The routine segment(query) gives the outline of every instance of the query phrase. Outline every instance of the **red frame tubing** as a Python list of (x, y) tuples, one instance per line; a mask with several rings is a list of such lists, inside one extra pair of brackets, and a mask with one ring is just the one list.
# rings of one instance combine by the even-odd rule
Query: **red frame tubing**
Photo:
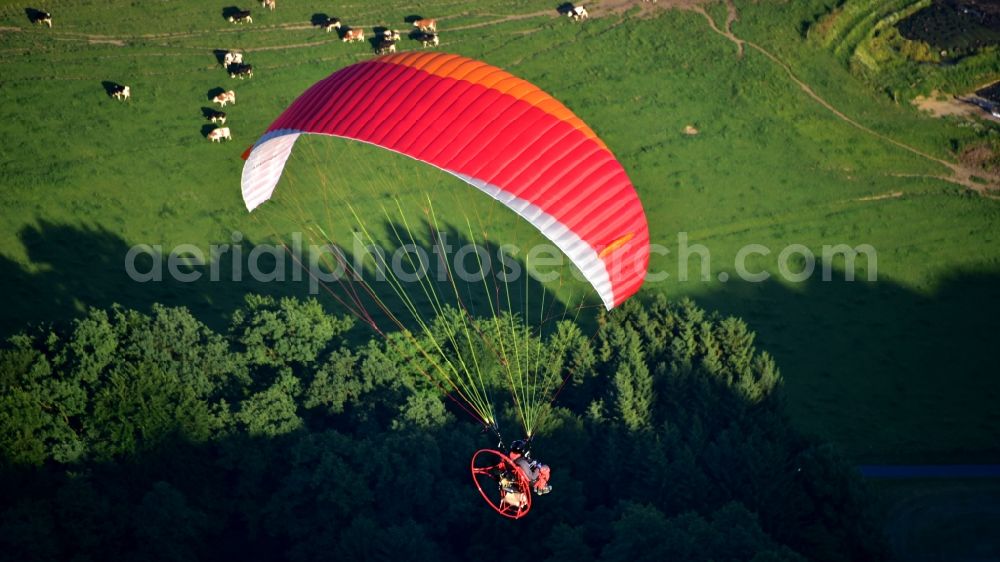
[[(482, 449), (475, 453), (470, 464), (474, 483), (485, 501), (496, 511), (503, 516), (512, 519), (519, 519), (529, 512), (532, 502), (532, 492), (530, 483), (524, 472), (506, 455), (499, 451), (488, 449)], [(486, 477), (499, 488), (499, 483), (491, 472), (497, 469), (511, 471), (516, 475), (518, 488), (526, 499), (524, 506), (515, 506), (507, 504), (501, 496), (497, 499), (492, 498), (483, 488), (480, 477)], [(488, 459), (481, 466), (477, 466), (477, 459), (483, 460)], [(498, 495), (503, 494), (498, 488)]]

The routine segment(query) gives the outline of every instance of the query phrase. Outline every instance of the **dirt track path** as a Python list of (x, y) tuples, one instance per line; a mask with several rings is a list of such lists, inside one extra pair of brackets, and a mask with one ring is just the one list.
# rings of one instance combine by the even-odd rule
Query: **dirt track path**
[[(726, 30), (720, 29), (708, 12), (700, 4), (688, 8), (703, 15), (713, 31), (725, 37), (737, 45), (737, 54), (742, 57), (745, 45), (759, 52), (784, 70), (790, 80), (794, 83), (806, 94), (841, 120), (866, 133), (947, 168), (953, 172), (948, 176), (931, 176), (939, 179), (960, 185), (980, 193), (992, 190), (1000, 190), (1000, 177), (981, 170), (972, 169), (934, 156), (872, 129), (848, 116), (820, 96), (806, 83), (797, 77), (789, 65), (767, 50), (755, 43), (741, 39), (732, 32), (731, 26), (738, 18), (738, 13), (732, 0), (726, 0), (727, 10)], [(985, 184), (974, 181), (973, 177), (983, 178), (990, 183)]]

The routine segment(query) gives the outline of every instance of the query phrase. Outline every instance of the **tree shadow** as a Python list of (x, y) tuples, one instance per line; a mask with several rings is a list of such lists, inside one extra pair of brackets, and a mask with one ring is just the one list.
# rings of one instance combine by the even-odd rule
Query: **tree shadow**
[[(706, 308), (745, 319), (782, 370), (793, 417), (804, 422), (803, 428), (841, 443), (853, 457), (866, 462), (995, 462), (1000, 460), (1000, 437), (994, 405), (1000, 397), (1000, 381), (995, 376), (995, 324), (1000, 305), (997, 289), (1000, 273), (968, 271), (952, 273), (932, 293), (919, 292), (889, 281), (847, 282), (835, 272), (833, 281), (816, 279), (792, 286), (773, 280), (762, 283), (731, 282), (696, 299)], [(249, 293), (299, 297), (316, 296), (332, 313), (345, 314), (351, 305), (388, 333), (402, 327), (416, 329), (418, 319), (431, 317), (443, 304), (465, 311), (474, 318), (489, 318), (499, 310), (519, 313), (545, 333), (565, 314), (576, 318), (576, 304), (556, 300), (539, 281), (522, 274), (508, 291), (496, 268), (499, 246), (491, 241), (476, 241), (494, 263), (485, 282), (473, 275), (461, 279), (454, 271), (458, 249), (471, 245), (466, 229), (447, 226), (434, 235), (429, 224), (413, 225), (417, 244), (424, 249), (434, 291), (427, 293), (415, 280), (399, 293), (386, 278), (378, 279), (374, 258), (344, 247), (343, 260), (359, 264), (367, 283), (357, 283), (348, 276), (324, 281), (309, 275), (309, 257), (294, 259), (282, 246), (255, 255), (253, 267), (266, 275), (251, 275), (250, 255), (260, 240), (238, 240), (242, 258), (234, 261), (233, 240), (217, 241), (226, 248), (212, 261), (207, 242), (198, 244), (209, 264), (191, 267), (175, 256), (177, 276), (169, 272), (171, 248), (135, 253), (131, 276), (124, 267), (132, 245), (108, 229), (42, 222), (18, 232), (28, 262), (26, 266), (0, 255), (0, 284), (6, 297), (0, 330), (4, 339), (32, 324), (69, 322), (90, 307), (106, 308), (115, 302), (145, 312), (155, 303), (186, 307), (209, 327), (220, 329)], [(378, 240), (387, 264), (395, 262), (412, 274), (408, 237), (388, 243)], [(432, 250), (437, 241), (450, 245), (450, 271), (433, 266), (440, 256)], [(478, 272), (475, 251), (464, 253), (464, 272)], [(321, 274), (332, 271), (330, 257), (317, 260)], [(395, 228), (405, 235), (405, 226), (384, 222), (381, 232)], [(358, 332), (366, 340), (372, 333), (360, 322)], [(165, 217), (177, 212), (166, 205), (158, 212)], [(281, 269), (281, 280), (265, 274)], [(160, 272), (159, 281), (149, 278), (154, 269)], [(645, 295), (657, 290), (654, 285), (646, 285)], [(580, 314), (578, 322), (587, 322), (588, 314)], [(523, 272), (523, 258), (514, 260)]]
[[(279, 296), (305, 295), (303, 287), (293, 283), (256, 282), (240, 264), (229, 258), (237, 245), (245, 256), (254, 246), (253, 240), (225, 241), (227, 252), (218, 260), (215, 274), (207, 267), (188, 267), (180, 255), (174, 268), (182, 274), (200, 273), (195, 280), (185, 282), (170, 274), (168, 261), (171, 248), (162, 248), (159, 265), (154, 251), (135, 253), (132, 270), (138, 275), (130, 275), (126, 268), (126, 260), (132, 245), (105, 228), (71, 226), (41, 221), (37, 225), (23, 228), (18, 235), (31, 264), (28, 268), (6, 257), (0, 257), (0, 285), (10, 298), (0, 321), (0, 335), (4, 339), (30, 325), (68, 322), (84, 313), (87, 307), (106, 308), (115, 303), (146, 312), (156, 301), (169, 306), (186, 306), (201, 320), (215, 329), (225, 326), (232, 311), (240, 306), (246, 294), (257, 293)], [(273, 259), (262, 255), (260, 266), (263, 271), (273, 267)], [(160, 211), (160, 216), (168, 216), (176, 212), (166, 205)], [(152, 271), (160, 271), (159, 280), (149, 278)]]
[[(492, 318), (499, 314), (510, 313), (528, 319), (534, 329), (546, 334), (567, 312), (567, 304), (551, 297), (543, 284), (528, 274), (524, 262), (503, 254), (500, 245), (490, 241), (473, 241), (458, 227), (431, 224), (427, 222), (410, 226), (414, 235), (411, 239), (405, 224), (383, 221), (380, 232), (400, 234), (387, 234), (367, 243), (341, 247), (324, 255), (317, 269), (304, 266), (308, 259), (296, 258), (292, 260), (332, 301), (358, 310), (382, 331), (404, 328), (419, 332), (419, 324), (434, 318), (437, 312), (447, 307), (477, 319)], [(340, 273), (337, 279), (324, 281), (332, 271)], [(369, 230), (378, 230), (377, 225), (370, 225)], [(571, 267), (567, 265), (564, 272), (569, 275)]]
[[(474, 318), (484, 318), (504, 309), (537, 320), (536, 327), (544, 331), (565, 314), (564, 305), (549, 296), (542, 305), (539, 296), (546, 292), (541, 283), (525, 274), (524, 264), (519, 260), (506, 271), (520, 270), (508, 297), (496, 265), (501, 248), (495, 243), (478, 241), (480, 249), (455, 258), (460, 248), (472, 248), (472, 242), (457, 229), (449, 227), (436, 234), (419, 236), (413, 241), (420, 249), (412, 251), (409, 238), (392, 242), (377, 239), (378, 248), (343, 248), (334, 254), (320, 241), (302, 240), (297, 251), (294, 240), (285, 241), (286, 246), (244, 239), (198, 244), (204, 264), (192, 263), (178, 248), (133, 246), (108, 229), (65, 225), (43, 221), (18, 232), (31, 266), (25, 266), (0, 255), (0, 287), (11, 298), (0, 321), (0, 336), (4, 339), (31, 325), (68, 322), (84, 313), (88, 307), (106, 308), (115, 303), (145, 312), (155, 303), (189, 308), (194, 316), (216, 330), (224, 326), (248, 293), (277, 296), (316, 297), (332, 312), (342, 314), (355, 310), (363, 324), (367, 317), (386, 333), (398, 329), (397, 321), (409, 329), (416, 329), (419, 321), (431, 318), (442, 305), (465, 311)], [(486, 281), (477, 276), (477, 251), (491, 260)], [(405, 232), (405, 225), (385, 223), (384, 232)], [(403, 290), (393, 288), (393, 270), (400, 272)], [(413, 266), (423, 260), (427, 270), (420, 280)], [(200, 130), (204, 137), (216, 126), (207, 123)], [(169, 216), (176, 212), (165, 205), (159, 215)], [(376, 255), (381, 255), (384, 276), (379, 274)], [(418, 232), (431, 233), (430, 224), (417, 227)], [(350, 272), (362, 272), (363, 283), (351, 276)], [(447, 267), (434, 262), (448, 255)], [(216, 257), (213, 261), (211, 243), (216, 245)], [(365, 339), (372, 333), (361, 325)], [(434, 244), (445, 249), (435, 253)]]
[(957, 271), (943, 279), (932, 293), (922, 293), (889, 281), (845, 281), (842, 272), (835, 271), (828, 282), (818, 276), (793, 286), (772, 279), (762, 283), (732, 282), (695, 299), (705, 307), (744, 319), (757, 334), (759, 344), (774, 356), (784, 376), (792, 417), (803, 421), (803, 428), (835, 441), (856, 458), (879, 462), (993, 462), (1000, 460), (1000, 424), (990, 405), (1000, 398), (1000, 379), (989, 374), (997, 370), (994, 349), (997, 315), (1000, 311), (999, 273), (984, 271)]

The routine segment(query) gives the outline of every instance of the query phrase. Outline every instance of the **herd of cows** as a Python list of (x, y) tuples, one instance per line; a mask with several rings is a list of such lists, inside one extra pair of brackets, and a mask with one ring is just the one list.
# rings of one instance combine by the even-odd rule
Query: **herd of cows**
[[(440, 43), (436, 20), (431, 18), (406, 18), (414, 26), (408, 37), (412, 40), (419, 41), (423, 47), (437, 47)], [(322, 21), (312, 22), (327, 32), (337, 31), (342, 41), (348, 43), (365, 41), (365, 28), (352, 28), (343, 24), (339, 18), (323, 16)], [(379, 55), (396, 53), (396, 45), (402, 36), (398, 30), (376, 26), (371, 42), (374, 52)], [(253, 77), (253, 66), (244, 62), (243, 53), (236, 51), (226, 51), (220, 61), (232, 79), (245, 79)], [(224, 111), (204, 110), (205, 118), (216, 126), (204, 134), (211, 143), (232, 140), (231, 130), (225, 126), (227, 116)], [(228, 22), (241, 25), (253, 23), (251, 10), (229, 8), (222, 14)], [(588, 19), (589, 15), (585, 7), (564, 3), (557, 8), (558, 12), (577, 22)], [(113, 83), (107, 86), (107, 94), (113, 99), (126, 102), (131, 96), (131, 88), (127, 85)], [(28, 8), (26, 11), (32, 23), (52, 27), (52, 16), (49, 12)], [(236, 93), (231, 89), (212, 96), (211, 101), (223, 108), (228, 104), (236, 104)], [(277, 0), (259, 0), (262, 7), (272, 11), (276, 9)]]
[[(413, 30), (408, 37), (421, 43), (423, 47), (434, 47), (440, 44), (436, 19), (420, 18), (412, 21)], [(244, 62), (244, 53), (237, 51), (226, 51), (220, 62), (232, 79), (244, 79), (253, 77), (253, 66)], [(230, 128), (226, 126), (227, 115), (224, 111), (206, 110), (203, 116), (215, 126), (204, 135), (211, 142), (220, 142), (224, 140), (233, 140)], [(401, 31), (378, 27), (375, 31), (375, 38), (372, 42), (375, 53), (380, 55), (396, 53), (396, 44), (401, 38)], [(327, 32), (337, 30), (343, 42), (365, 41), (365, 30), (361, 28), (351, 28), (342, 24), (339, 18), (328, 17), (318, 25)], [(236, 24), (253, 24), (251, 10), (237, 10), (225, 15), (227, 21)], [(111, 98), (121, 101), (127, 101), (130, 97), (131, 91), (128, 85), (114, 84), (108, 88), (108, 93)], [(211, 101), (222, 109), (228, 104), (236, 104), (236, 93), (231, 89), (212, 96)], [(260, 0), (262, 6), (270, 10), (276, 10), (276, 0)], [(44, 15), (44, 22), (51, 28), (51, 15), (46, 12), (37, 12)]]

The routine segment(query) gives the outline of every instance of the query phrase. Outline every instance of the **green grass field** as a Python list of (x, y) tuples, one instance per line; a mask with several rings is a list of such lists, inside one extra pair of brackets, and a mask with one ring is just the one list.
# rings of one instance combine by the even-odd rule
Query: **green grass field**
[[(654, 241), (670, 249), (650, 266), (671, 276), (643, 290), (692, 297), (709, 308), (741, 316), (758, 332), (760, 344), (775, 356), (785, 378), (790, 412), (801, 429), (830, 438), (863, 462), (998, 460), (1000, 389), (993, 355), (1000, 274), (1000, 203), (939, 179), (948, 169), (846, 122), (803, 92), (776, 63), (751, 47), (741, 59), (733, 42), (713, 32), (704, 15), (689, 11), (662, 11), (654, 18), (639, 18), (636, 12), (595, 18), (579, 26), (556, 16), (551, 1), (513, 0), (337, 3), (281, 2), (273, 14), (254, 5), (254, 24), (238, 27), (222, 19), (223, 4), (188, 0), (171, 2), (47, 2), (55, 21), (52, 29), (29, 25), (22, 4), (0, 2), (0, 225), (0, 268), (4, 292), (2, 334), (9, 334), (30, 322), (66, 320), (87, 306), (180, 304), (217, 326), (249, 291), (303, 295), (303, 285), (216, 282), (137, 284), (124, 275), (123, 261), (130, 246), (228, 243), (234, 230), (256, 243), (300, 228), (297, 213), (246, 213), (239, 195), (240, 154), (302, 90), (340, 67), (373, 56), (367, 43), (347, 45), (308, 23), (320, 11), (356, 26), (404, 27), (403, 18), (416, 13), (439, 18), (443, 50), (485, 60), (540, 86), (568, 105), (606, 141), (628, 171), (646, 207)], [(538, 242), (539, 237), (453, 178), (382, 150), (340, 146), (334, 139), (308, 139), (293, 156), (283, 188), (317, 220), (347, 216), (339, 203), (348, 201), (381, 226), (381, 207), (398, 194), (408, 205), (433, 191), (436, 213), (461, 232), (467, 215), (488, 226), (490, 241)], [(905, 104), (897, 105), (853, 78), (835, 54), (805, 41), (800, 24), (824, 10), (822, 1), (736, 3), (741, 17), (732, 30), (778, 57), (819, 96), (858, 123), (937, 158), (951, 159), (950, 147), (977, 134), (959, 121), (932, 120)], [(871, 244), (878, 252), (878, 281), (845, 282), (836, 262), (834, 280), (780, 281), (777, 254), (790, 244), (803, 244), (820, 256), (822, 245)], [(227, 110), (235, 141), (221, 146), (204, 140), (202, 108), (210, 106), (208, 92), (218, 87), (237, 90), (238, 104)], [(711, 278), (678, 279), (677, 233), (711, 250)], [(773, 252), (748, 264), (773, 276), (761, 284), (735, 280), (734, 259), (746, 244), (763, 244)], [(231, 80), (216, 62), (215, 49), (243, 49), (256, 74), (250, 81)], [(107, 97), (102, 81), (129, 84), (133, 100), (120, 104)], [(578, 298), (578, 286), (549, 287), (564, 300)], [(723, 27), (724, 5), (707, 7)], [(324, 183), (334, 197), (310, 188)], [(420, 48), (404, 38), (402, 50)]]

